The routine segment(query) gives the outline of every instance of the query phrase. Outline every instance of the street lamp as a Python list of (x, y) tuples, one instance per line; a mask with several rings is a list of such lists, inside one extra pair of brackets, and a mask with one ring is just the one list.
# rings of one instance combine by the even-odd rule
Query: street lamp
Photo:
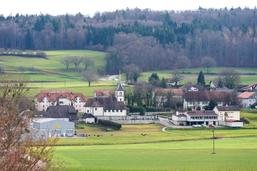
[(215, 126), (211, 125), (208, 127), (212, 128), (212, 144), (213, 142), (212, 154), (216, 154), (215, 149)]

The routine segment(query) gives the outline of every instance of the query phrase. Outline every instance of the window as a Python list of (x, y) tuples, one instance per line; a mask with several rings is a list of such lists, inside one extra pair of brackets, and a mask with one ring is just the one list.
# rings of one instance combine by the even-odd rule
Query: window
[(97, 111), (97, 108), (95, 108), (95, 111)]

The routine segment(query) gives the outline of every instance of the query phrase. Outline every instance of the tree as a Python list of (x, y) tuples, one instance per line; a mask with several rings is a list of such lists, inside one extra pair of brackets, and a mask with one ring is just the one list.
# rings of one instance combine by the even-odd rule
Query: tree
[(225, 70), (221, 72), (220, 76), (220, 80), (221, 80), (223, 85), (228, 88), (233, 89), (237, 87), (239, 85), (240, 81), (240, 77), (239, 73), (232, 69), (227, 69), (229, 70)]
[(89, 88), (91, 86), (91, 82), (96, 81), (98, 77), (97, 72), (92, 69), (88, 69), (90, 70), (83, 71), (82, 74), (83, 79), (87, 81), (88, 83)]
[(170, 81), (173, 83), (175, 83), (174, 86), (177, 87), (179, 86), (179, 83), (182, 79), (183, 78), (181, 74), (177, 71), (176, 70), (173, 74), (173, 75)]
[(150, 77), (148, 79), (149, 83), (154, 86), (158, 86), (160, 82), (160, 81), (159, 77), (157, 73), (152, 73)]
[(28, 90), (25, 84), (19, 80), (15, 80), (15, 82), (7, 81), (1, 85), (0, 96), (0, 162), (0, 168), (7, 171), (12, 170), (16, 171), (23, 170), (33, 171), (38, 170), (47, 170), (50, 166), (52, 158), (53, 148), (51, 147), (57, 141), (54, 139), (35, 139), (30, 131), (31, 112), (33, 108), (32, 100), (29, 100), (24, 96)]
[(69, 71), (69, 67), (73, 62), (72, 63), (72, 58), (70, 57), (65, 57), (61, 59), (61, 62), (64, 66), (65, 64), (66, 70), (67, 71)]
[(163, 78), (162, 77), (160, 84), (160, 85), (162, 88), (166, 88), (167, 86), (166, 80)]
[(82, 63), (84, 66), (84, 70), (86, 70), (90, 67), (94, 67), (94, 60), (93, 60), (90, 58), (84, 58), (82, 59)]
[(0, 74), (3, 74), (5, 71), (4, 66), (0, 65)]
[(212, 67), (216, 65), (216, 61), (212, 58), (208, 56), (204, 57), (201, 59), (201, 65), (206, 68), (206, 72), (209, 73), (209, 68)]
[(132, 83), (136, 83), (139, 77), (141, 72), (138, 66), (137, 66), (133, 64), (129, 64), (131, 65), (127, 65), (124, 69), (125, 75), (126, 75), (126, 79), (127, 81)]
[(204, 75), (202, 71), (200, 71), (198, 75), (197, 82), (197, 84), (201, 86), (205, 86), (205, 79)]
[(71, 61), (72, 61), (75, 67), (75, 71), (79, 72), (80, 70), (80, 65), (82, 61), (82, 57), (77, 56), (73, 56), (72, 58), (71, 56)]
[(188, 58), (189, 57), (184, 56), (181, 56), (177, 57), (176, 63), (176, 67), (179, 68), (185, 68), (189, 67), (191, 62), (190, 61)]

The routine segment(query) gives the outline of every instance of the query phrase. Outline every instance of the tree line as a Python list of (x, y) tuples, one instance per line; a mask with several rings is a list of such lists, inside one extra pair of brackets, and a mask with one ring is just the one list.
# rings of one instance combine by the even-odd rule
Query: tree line
[(195, 11), (176, 12), (172, 11), (157, 11), (134, 9), (118, 10), (114, 12), (98, 13), (91, 17), (81, 15), (83, 14), (54, 16), (46, 15), (32, 15), (0, 16), (0, 47), (12, 49), (33, 49), (37, 50), (52, 49), (91, 49), (108, 51), (109, 53), (106, 64), (106, 72), (110, 74), (114, 73), (118, 73), (124, 70), (126, 66), (133, 64), (140, 68), (143, 71), (155, 69), (171, 69), (202, 66), (206, 62), (201, 62), (208, 57), (212, 60), (212, 65), (242, 67), (257, 67), (256, 9), (243, 9), (239, 8), (233, 9), (219, 9), (219, 10), (199, 8)]

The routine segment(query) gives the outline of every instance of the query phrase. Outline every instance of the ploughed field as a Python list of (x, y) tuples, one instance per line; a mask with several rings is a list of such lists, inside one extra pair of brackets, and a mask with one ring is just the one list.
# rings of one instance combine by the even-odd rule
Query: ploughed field
[(257, 170), (257, 131), (256, 127), (257, 113), (243, 112), (242, 116), (251, 122), (242, 129), (215, 129), (215, 136), (216, 154), (212, 154), (212, 132), (208, 129), (191, 129), (187, 130), (167, 129), (164, 133), (161, 126), (156, 124), (140, 125), (123, 125), (122, 130), (116, 131), (106, 132), (97, 127), (87, 125), (81, 129), (77, 129), (78, 133), (85, 133), (91, 136), (84, 138), (63, 138), (59, 140), (54, 152), (54, 162), (58, 165), (60, 170), (93, 170), (97, 171), (106, 170), (168, 170), (201, 170), (208, 170), (212, 171), (229, 170), (233, 171), (240, 170), (246, 171), (249, 170)]

